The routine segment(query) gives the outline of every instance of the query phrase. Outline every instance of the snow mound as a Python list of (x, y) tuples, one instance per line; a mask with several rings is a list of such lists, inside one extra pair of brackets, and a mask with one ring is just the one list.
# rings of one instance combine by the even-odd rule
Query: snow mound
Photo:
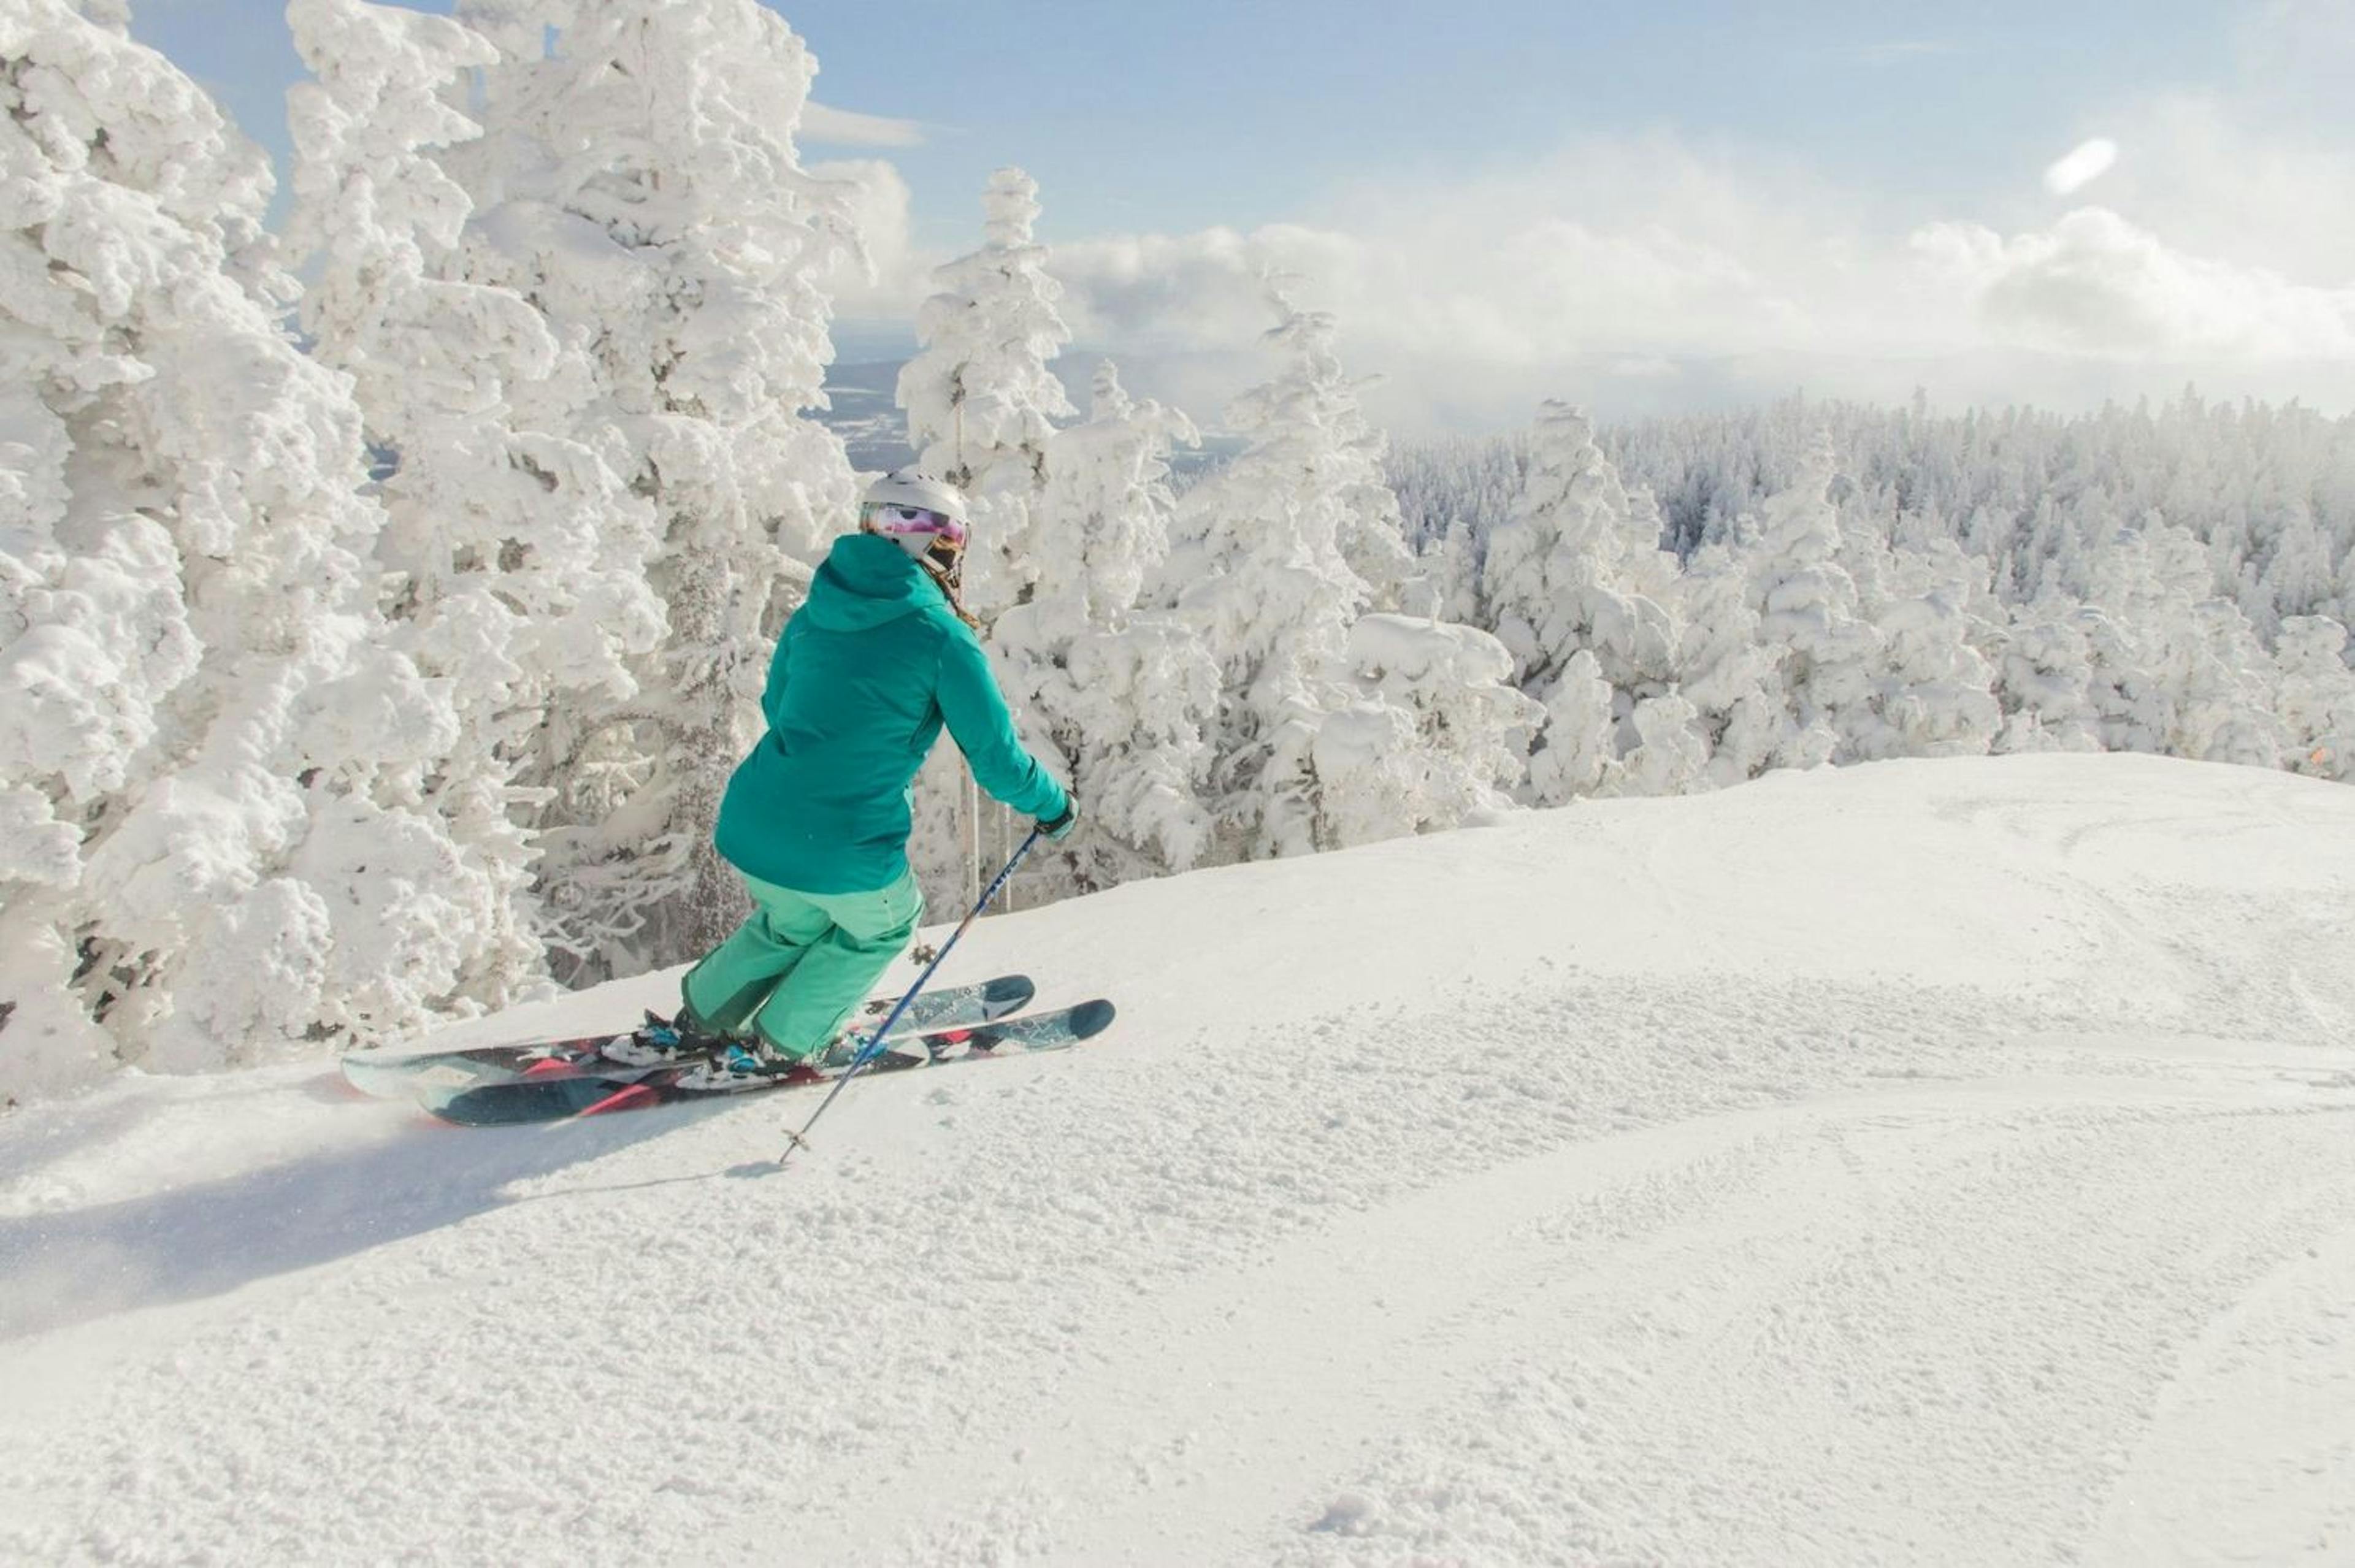
[[(1199, 872), (983, 923), (945, 977), (1028, 971), (1048, 1004), (1101, 992), (1122, 1006), (1114, 1032), (1068, 1055), (873, 1081), (842, 1098), (806, 1163), (775, 1175), (784, 1098), (508, 1132), (462, 1132), (345, 1094), (321, 1068), (123, 1083), (0, 1123), (0, 1556), (32, 1561), (1608, 1563), (2343, 1561), (2355, 1547), (2355, 794), (2286, 774), (2139, 757), (2042, 755), (1785, 773), (1716, 795), (1601, 802), (1311, 859)], [(671, 993), (651, 976), (470, 1026), (476, 1035), (614, 1022)]]

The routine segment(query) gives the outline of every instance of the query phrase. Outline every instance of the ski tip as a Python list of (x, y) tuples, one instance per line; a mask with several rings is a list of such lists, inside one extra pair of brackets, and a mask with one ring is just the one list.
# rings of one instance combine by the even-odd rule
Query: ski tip
[(1074, 1005), (1069, 1011), (1071, 1031), (1074, 1039), (1084, 1040), (1103, 1032), (1110, 1027), (1115, 1016), (1115, 1008), (1111, 1001), (1099, 998)]
[(985, 1002), (990, 1004), (1018, 1004), (1036, 995), (1036, 986), (1028, 976), (1011, 975), (993, 978), (983, 985), (982, 993)]

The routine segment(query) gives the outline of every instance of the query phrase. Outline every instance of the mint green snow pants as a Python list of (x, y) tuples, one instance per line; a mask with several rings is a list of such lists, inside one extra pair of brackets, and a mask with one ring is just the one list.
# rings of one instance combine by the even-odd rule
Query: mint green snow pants
[(880, 890), (842, 894), (809, 893), (744, 877), (756, 908), (745, 923), (687, 974), (681, 987), (691, 1020), (710, 1032), (741, 1035), (750, 1029), (781, 1055), (800, 1060), (821, 1051), (833, 1040), (879, 978), (909, 943), (922, 914), (922, 897), (911, 874), (903, 871), (900, 879)]

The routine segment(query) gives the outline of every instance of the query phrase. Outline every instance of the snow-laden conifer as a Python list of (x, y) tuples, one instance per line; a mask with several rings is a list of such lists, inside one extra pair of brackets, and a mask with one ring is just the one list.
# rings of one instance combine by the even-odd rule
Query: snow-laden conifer
[(2282, 766), (2288, 741), (2279, 718), (2278, 671), (2261, 647), (2254, 628), (2234, 602), (2212, 597), (2195, 607), (2195, 642), (2176, 651), (2183, 665), (2182, 733), (2169, 749), (2171, 754), (2257, 767)]
[(1213, 765), (1223, 859), (1301, 854), (1331, 845), (1320, 840), (1315, 747), (1318, 725), (1349, 700), (1341, 684), (1348, 628), (1370, 596), (1340, 549), (1348, 505), (1368, 455), (1355, 394), (1333, 350), (1334, 320), (1271, 292), (1280, 322), (1264, 338), (1281, 360), (1277, 377), (1241, 394), (1229, 411), (1228, 426), (1248, 444), (1227, 466), (1191, 489), (1180, 499), (1177, 544), (1165, 575), (1180, 588), (1178, 603), (1222, 667)]
[(1431, 573), (1421, 567), (1407, 544), (1398, 497), (1388, 483), (1383, 465), (1388, 448), (1388, 435), (1365, 419), (1353, 386), (1345, 396), (1333, 398), (1330, 408), (1338, 438), (1332, 451), (1341, 509), (1338, 540), (1343, 558), (1367, 587), (1367, 603), (1374, 613), (1406, 612), (1426, 617), (1443, 610), (1440, 588)]
[(2096, 635), (2101, 616), (2073, 600), (2054, 593), (2019, 607), (2011, 618), (1996, 667), (1996, 690), (2005, 719), (1994, 749), (2001, 752), (2102, 750), (2101, 711), (2094, 698)]
[(647, 503), (630, 496), (593, 447), (561, 434), (517, 425), (517, 394), (545, 415), (556, 410), (546, 385), (559, 377), (584, 384), (578, 347), (560, 343), (542, 315), (514, 290), (466, 281), (458, 242), (473, 204), (436, 155), (480, 132), (451, 101), (469, 73), (499, 61), (490, 43), (453, 20), (356, 0), (295, 0), (287, 12), (295, 44), (315, 78), (289, 92), (297, 197), (290, 234), (315, 272), (302, 312), (318, 357), (350, 373), (368, 436), (392, 466), (381, 491), (389, 519), (375, 553), (390, 573), (398, 644), (453, 695), (461, 741), (426, 784), (468, 859), (500, 889), (496, 926), (481, 933), (468, 966), (467, 993), (495, 1005), (546, 969), (531, 865), (545, 770), (534, 750), (557, 702), (629, 699), (637, 689), (626, 662), (661, 641), (663, 616), (644, 576), (655, 542)]
[[(1331, 316), (1298, 307), (1273, 284), (1269, 296), (1281, 322), (1266, 337), (1282, 360), (1277, 377), (1242, 395), (1230, 411), (1229, 425), (1250, 443), (1228, 466), (1187, 493), (1179, 507), (1178, 544), (1160, 579), (1220, 661), (1222, 675), (1212, 777), (1221, 823), (1221, 858), (1286, 856), (1452, 823), (1492, 804), (1519, 769), (1498, 747), (1521, 744), (1531, 709), (1496, 686), (1494, 640), (1471, 629), (1374, 610), (1380, 597), (1351, 563), (1371, 559), (1399, 597), (1413, 581), (1395, 496), (1381, 481), (1382, 438), (1369, 423), (1335, 350)], [(1353, 632), (1369, 609), (1374, 624)]]
[[(1075, 413), (1050, 364), (1071, 337), (1056, 307), (1063, 289), (1045, 270), (1050, 252), (1033, 237), (1040, 208), (1036, 182), (1018, 167), (995, 170), (983, 190), (984, 244), (934, 271), (935, 290), (917, 312), (918, 354), (901, 368), (896, 392), (919, 467), (964, 489), (974, 512), (962, 589), (966, 608), (987, 635), (1000, 613), (1029, 597), (1039, 558), (1031, 515), (1048, 484), (1055, 421)], [(982, 874), (975, 856), (1002, 859), (1018, 828), (1001, 806), (980, 799), (953, 746), (938, 749), (914, 782), (910, 857), (920, 881), (936, 906), (959, 901)]]
[(2355, 673), (2347, 663), (2348, 633), (2344, 626), (2328, 617), (2308, 616), (2284, 620), (2276, 659), (2279, 671), (2279, 714), (2289, 755), (2286, 764), (2297, 771), (2345, 783), (2355, 783)]
[[(1576, 652), (1589, 652), (1612, 691), (1614, 720), (1624, 719), (1642, 698), (1663, 694), (1675, 679), (1678, 645), (1676, 562), (1658, 549), (1659, 517), (1647, 494), (1630, 495), (1593, 439), (1593, 425), (1582, 410), (1551, 400), (1543, 405), (1531, 434), (1523, 491), (1486, 542), (1482, 593), (1497, 634), (1514, 655), (1521, 688), (1553, 709), (1553, 688)], [(1532, 785), (1543, 800), (1565, 780), (1588, 772), (1583, 757), (1571, 766), (1533, 771)], [(1575, 754), (1587, 743), (1582, 732), (1563, 738)], [(1587, 720), (1581, 701), (1565, 709), (1580, 726)], [(1550, 726), (1538, 741), (1540, 751), (1554, 743)], [(1615, 723), (1607, 753), (1614, 756), (1620, 745)]]
[(1084, 807), (1076, 835), (1038, 858), (1043, 869), (1028, 884), (1054, 894), (1093, 891), (1139, 877), (1187, 869), (1209, 845), (1210, 822), (1200, 799), (1209, 763), (1206, 734), (1216, 708), (1219, 668), (1191, 628), (1168, 612), (1137, 607), (1143, 584), (1167, 554), (1175, 507), (1167, 461), (1174, 442), (1193, 444), (1199, 437), (1184, 414), (1127, 395), (1110, 360), (1095, 373), (1090, 419), (1053, 436), (1046, 483), (1034, 502), (1029, 598), (1000, 613), (993, 632), (997, 661), (1028, 736), (1042, 755), (1058, 755)]
[(1525, 437), (1518, 435), (1488, 441), (1455, 437), (1393, 449), (1386, 457), (1386, 470), (1399, 500), (1404, 533), (1441, 619), (1484, 627), (1494, 625), (1482, 589), (1483, 558), (1493, 522), (1508, 516), (1521, 492)]
[(1783, 650), (1761, 639), (1759, 613), (1750, 603), (1745, 566), (1730, 543), (1720, 541), (1702, 547), (1687, 569), (1683, 584), (1685, 619), (1678, 658), (1682, 676), (1679, 692), (1693, 707), (1695, 730), (1706, 749), (1705, 778), (1710, 784), (1721, 788), (1748, 781), (1768, 767), (1783, 746), (1789, 711), (1780, 671)]
[(1480, 626), (1488, 621), (1482, 586), (1482, 539), (1469, 520), (1460, 517), (1451, 520), (1443, 533), (1429, 544), (1420, 558), (1420, 567), (1435, 601), (1435, 613), (1444, 620)]
[(1787, 650), (1783, 668), (1791, 720), (1777, 746), (1776, 765), (1810, 766), (1841, 756), (1878, 753), (1880, 718), (1871, 706), (1883, 663), (1883, 636), (1862, 614), (1856, 582), (1838, 560), (1842, 541), (1835, 506), (1828, 496), (1837, 467), (1828, 437), (1818, 438), (1794, 485), (1765, 499), (1756, 524), (1756, 544), (1749, 553), (1749, 598), (1766, 642)]
[[(1717, 542), (1748, 547), (1740, 524), (1801, 482), (1815, 445), (1829, 432), (1850, 475), (1838, 487), (1832, 517), (1843, 540), (1831, 558), (1849, 574), (1858, 613), (1885, 638), (1869, 699), (1835, 737), (1838, 755), (1904, 754), (1919, 747), (1975, 749), (1987, 710), (1971, 696), (1959, 708), (1921, 693), (1977, 691), (1966, 649), (1988, 665), (2002, 716), (1998, 750), (2119, 744), (2296, 760), (2296, 750), (2243, 717), (2269, 708), (2273, 658), (2288, 621), (2314, 613), (2339, 619), (2355, 601), (2355, 421), (2300, 408), (2210, 404), (2189, 393), (2174, 401), (2062, 418), (2025, 408), (1933, 417), (1923, 404), (1902, 410), (1790, 400), (1744, 413), (1649, 420), (1597, 433), (1628, 484), (1660, 495), (1667, 535), (1689, 555)], [(1527, 436), (1411, 447), (1391, 466), (1425, 547), (1460, 527), (1459, 554), (1476, 555), (1516, 520), (1504, 475), (1518, 472)], [(2147, 536), (2160, 526), (2185, 529), (2200, 549), (2181, 560), (2179, 592), (2131, 589), (2148, 570)], [(1727, 773), (1726, 716), (1689, 667), (1678, 681), (1710, 733), (1713, 776)], [(2185, 723), (2167, 692), (2203, 689), (2206, 719)], [(1947, 559), (1926, 581), (1916, 556), (1942, 557), (1948, 539), (1967, 558), (1967, 574)], [(1965, 723), (1932, 723), (1926, 741), (1913, 722), (1936, 710)], [(2213, 601), (2235, 607), (2238, 619), (2200, 607)], [(2219, 659), (2243, 671), (2229, 679), (2212, 667)], [(1687, 573), (1688, 601), (1702, 592)]]
[(1878, 752), (1861, 752), (1866, 757), (1980, 755), (1988, 751), (2002, 724), (2002, 712), (1993, 690), (1995, 673), (1974, 639), (1997, 640), (1971, 608), (1983, 566), (1965, 557), (1951, 539), (1939, 538), (1931, 549), (1902, 550), (1893, 557), (1887, 569), (1888, 593), (1873, 617), (1885, 643), (1876, 705), (1881, 720)]
[(389, 645), (365, 562), (383, 516), (364, 496), (359, 421), (342, 378), (294, 350), (279, 320), (297, 289), (274, 263), (261, 225), (272, 185), (266, 164), (185, 75), (123, 34), (119, 7), (22, 0), (0, 12), (0, 1090), (73, 1083), (118, 1060), (174, 1071), (216, 1066), (308, 1037), (359, 1041), (412, 1026), (451, 996), (483, 930), (496, 923), (496, 887), (461, 858), (422, 790), (458, 739), (447, 693)]
[(2276, 646), (2283, 638), (2286, 620), (2303, 614), (2328, 614), (2339, 608), (2333, 569), (2333, 542), (2308, 508), (2302, 507), (2278, 528), (2273, 539), (2270, 557), (2261, 570), (2251, 564), (2245, 571), (2239, 603), (2262, 643)]
[[(1449, 795), (1414, 793), (1459, 768), (1490, 776), (1481, 738), (1469, 738), (1457, 758), (1393, 756), (1399, 751), (1428, 752), (1432, 742), (1413, 709), (1366, 699), (1351, 683), (1349, 629), (1377, 598), (1351, 558), (1382, 560), (1400, 592), (1411, 575), (1380, 544), (1401, 539), (1396, 498), (1380, 482), (1382, 438), (1369, 423), (1334, 348), (1335, 324), (1328, 315), (1299, 308), (1274, 284), (1269, 296), (1281, 322), (1265, 337), (1283, 361), (1279, 375), (1236, 400), (1228, 424), (1250, 443), (1228, 466), (1187, 493), (1180, 505), (1177, 545), (1160, 580), (1220, 662), (1222, 680), (1212, 780), (1221, 816), (1221, 858), (1298, 854), (1354, 841), (1364, 831), (1398, 832), (1455, 813)], [(1333, 769), (1355, 770), (1379, 758), (1378, 773), (1336, 783), (1330, 815), (1321, 783)], [(1467, 669), (1463, 660), (1440, 660), (1433, 668)], [(1317, 731), (1334, 715), (1334, 731), (1320, 743)]]
[(794, 140), (815, 65), (777, 14), (749, 0), (461, 0), (457, 15), (501, 49), (479, 78), (480, 139), (451, 149), (444, 161), (474, 203), (464, 242), (464, 280), (515, 291), (541, 315), (558, 343), (582, 350), (574, 367), (515, 400), (517, 425), (560, 434), (594, 451), (650, 510), (658, 542), (646, 571), (668, 622), (667, 640), (634, 667), (639, 693), (557, 705), (535, 764), (558, 795), (549, 809), (541, 880), (575, 978), (687, 957), (715, 941), (741, 913), (741, 884), (709, 848), (710, 825), (728, 776), (751, 740), (770, 641), (832, 536), (851, 522), (856, 490), (839, 439), (804, 413), (824, 406), (823, 374), (830, 357), (828, 272), (858, 242), (847, 187), (804, 170)]
[(1614, 688), (1603, 677), (1598, 660), (1591, 649), (1582, 648), (1572, 655), (1556, 677), (1544, 700), (1546, 743), (1529, 758), (1527, 792), (1531, 804), (1549, 807), (1614, 788), (1619, 774)]
[(2190, 532), (2151, 518), (2144, 527), (2123, 530), (2094, 557), (2094, 600), (2104, 614), (2094, 639), (2095, 664), (2094, 697), (2107, 749), (2145, 751), (2203, 760), (2277, 766), (2286, 738), (2275, 715), (2276, 674), (2236, 605), (2207, 593), (2212, 580), (2205, 549)]
[(993, 173), (984, 191), (985, 244), (935, 271), (936, 292), (918, 309), (917, 332), (922, 350), (900, 369), (897, 393), (920, 467), (964, 489), (975, 507), (975, 536), (964, 566), (967, 607), (986, 625), (1003, 608), (1026, 599), (1039, 567), (1030, 509), (1048, 481), (1053, 422), (1076, 413), (1050, 364), (1071, 339), (1056, 306), (1063, 289), (1045, 270), (1050, 252), (1033, 239), (1039, 208), (1037, 182), (1018, 167), (1004, 167)]
[(1695, 705), (1676, 690), (1638, 701), (1628, 721), (1638, 741), (1620, 761), (1614, 792), (1623, 795), (1654, 796), (1687, 794), (1707, 787), (1709, 753), (1700, 731), (1700, 714)]
[(1346, 652), (1356, 701), (1346, 718), (1327, 723), (1316, 749), (1326, 816), (1337, 842), (1359, 843), (1457, 824), (1510, 805), (1508, 792), (1522, 781), (1531, 735), (1544, 720), (1544, 708), (1512, 684), (1512, 656), (1495, 637), (1476, 628), (1420, 617), (1375, 613), (1363, 615), (1350, 627)]
[(1487, 540), (1483, 581), (1497, 635), (1515, 656), (1523, 689), (1543, 695), (1580, 648), (1593, 651), (1604, 678), (1629, 696), (1658, 689), (1673, 679), (1677, 634), (1672, 602), (1657, 587), (1672, 576), (1674, 563), (1657, 563), (1657, 510), (1631, 497), (1594, 441), (1592, 422), (1582, 411), (1560, 401), (1548, 401), (1531, 434), (1525, 486), (1509, 517), (1498, 524)]

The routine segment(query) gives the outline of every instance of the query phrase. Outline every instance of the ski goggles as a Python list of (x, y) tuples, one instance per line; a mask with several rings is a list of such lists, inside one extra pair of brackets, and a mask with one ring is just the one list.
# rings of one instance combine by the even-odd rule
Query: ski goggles
[(966, 542), (967, 531), (964, 523), (943, 512), (892, 503), (869, 503), (862, 507), (861, 523), (881, 533), (895, 535), (928, 535), (960, 550)]

